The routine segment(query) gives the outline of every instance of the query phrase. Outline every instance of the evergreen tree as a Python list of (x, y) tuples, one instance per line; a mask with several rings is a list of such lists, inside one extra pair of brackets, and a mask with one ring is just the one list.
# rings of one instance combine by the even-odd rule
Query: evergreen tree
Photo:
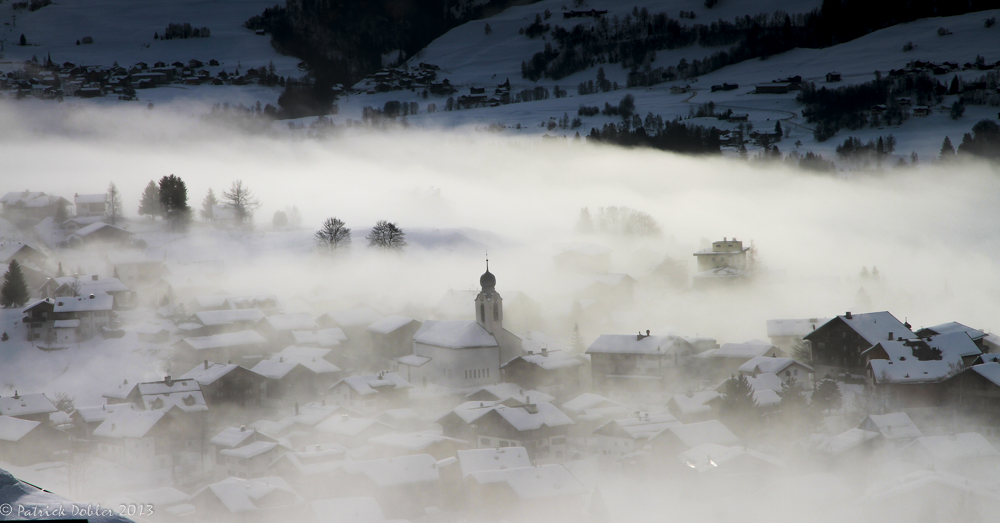
[(783, 133), (783, 130), (781, 125), (780, 120), (777, 120), (775, 126), (775, 133), (779, 135), (780, 137)]
[(578, 323), (574, 323), (572, 334), (571, 342), (574, 353), (583, 353), (584, 351), (582, 336), (581, 336)]
[(405, 240), (405, 232), (394, 223), (383, 220), (379, 220), (376, 224), (365, 237), (369, 242), (369, 247), (377, 247), (386, 251), (401, 251), (407, 244)]
[(723, 422), (733, 430), (746, 434), (754, 429), (759, 415), (757, 402), (753, 394), (753, 389), (745, 375), (732, 376), (724, 383), (721, 397), (719, 415)]
[(147, 185), (142, 195), (138, 212), (139, 215), (153, 217), (161, 214), (160, 193), (159, 188), (154, 181), (150, 181)]
[(123, 206), (121, 194), (114, 183), (115, 182), (110, 182), (106, 195), (106, 215), (110, 224), (115, 225), (123, 216)]
[(325, 220), (320, 230), (317, 231), (314, 236), (319, 248), (333, 254), (339, 249), (348, 247), (351, 242), (351, 229), (345, 226), (343, 221), (335, 217), (332, 217)]
[(25, 35), (23, 34), (21, 34), (19, 40), (19, 45), (21, 46), (25, 46), (27, 45), (27, 41)]
[(27, 303), (30, 298), (30, 292), (19, 264), (15, 258), (10, 263), (7, 271), (4, 276), (2, 287), (0, 287), (0, 305), (4, 308), (18, 308)]
[(200, 211), (200, 215), (203, 220), (209, 221), (214, 220), (214, 214), (213, 207), (219, 203), (214, 193), (213, 189), (209, 188), (208, 192), (202, 203), (202, 207)]
[(826, 378), (820, 382), (812, 396), (811, 406), (815, 409), (824, 413), (832, 409), (838, 409), (842, 406), (843, 398), (842, 394), (836, 381), (830, 378)]
[(943, 142), (942, 147), (940, 153), (940, 158), (943, 160), (949, 160), (955, 157), (955, 150), (949, 137), (947, 135)]
[(578, 233), (587, 234), (592, 234), (594, 231), (594, 227), (591, 215), (588, 208), (585, 207), (581, 209), (576, 228)]
[(6, 331), (4, 331), (0, 337), (0, 341), (5, 342), (9, 340), (9, 337)]
[(57, 270), (55, 276), (58, 277), (64, 277), (65, 273), (62, 265), (59, 261), (57, 268)]
[(805, 428), (815, 420), (808, 408), (808, 403), (804, 389), (795, 378), (791, 378), (782, 384), (782, 390), (776, 394), (781, 398), (780, 407), (780, 416), (793, 438), (799, 437)]
[(186, 186), (182, 179), (174, 174), (162, 177), (159, 182), (159, 198), (161, 213), (166, 220), (174, 227), (183, 227), (190, 217), (190, 209), (187, 204), (187, 193)]

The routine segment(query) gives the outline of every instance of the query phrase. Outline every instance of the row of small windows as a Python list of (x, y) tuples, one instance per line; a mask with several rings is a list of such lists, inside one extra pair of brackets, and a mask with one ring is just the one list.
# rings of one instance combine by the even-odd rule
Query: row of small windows
[(484, 369), (473, 369), (465, 370), (465, 379), (471, 379), (490, 378), (490, 371), (489, 367)]

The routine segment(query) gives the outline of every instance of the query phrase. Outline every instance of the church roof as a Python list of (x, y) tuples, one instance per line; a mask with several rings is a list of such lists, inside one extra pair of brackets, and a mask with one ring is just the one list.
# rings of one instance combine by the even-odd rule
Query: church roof
[(452, 320), (444, 321), (427, 320), (414, 335), (414, 341), (423, 344), (455, 349), (490, 347), (498, 346), (496, 339), (475, 321)]

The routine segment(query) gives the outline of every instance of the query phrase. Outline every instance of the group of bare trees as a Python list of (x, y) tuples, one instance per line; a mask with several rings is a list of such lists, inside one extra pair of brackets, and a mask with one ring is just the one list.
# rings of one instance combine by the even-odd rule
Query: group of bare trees
[[(323, 252), (329, 254), (334, 254), (349, 247), (351, 243), (351, 230), (340, 218), (332, 217), (325, 220), (322, 226), (314, 235), (319, 249)], [(365, 237), (368, 242), (368, 246), (380, 249), (387, 252), (400, 251), (408, 245), (405, 239), (405, 232), (394, 223), (384, 220), (380, 220), (372, 228)]]

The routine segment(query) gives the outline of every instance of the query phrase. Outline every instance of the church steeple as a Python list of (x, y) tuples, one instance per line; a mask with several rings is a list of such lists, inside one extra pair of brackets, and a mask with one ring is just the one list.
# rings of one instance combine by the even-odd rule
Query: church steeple
[(503, 321), (502, 298), (495, 290), (496, 282), (496, 277), (489, 271), (488, 258), (486, 259), (486, 271), (480, 278), (481, 292), (477, 295), (475, 303), (477, 323), (481, 326), (488, 332), (492, 334), (503, 330), (502, 321)]

